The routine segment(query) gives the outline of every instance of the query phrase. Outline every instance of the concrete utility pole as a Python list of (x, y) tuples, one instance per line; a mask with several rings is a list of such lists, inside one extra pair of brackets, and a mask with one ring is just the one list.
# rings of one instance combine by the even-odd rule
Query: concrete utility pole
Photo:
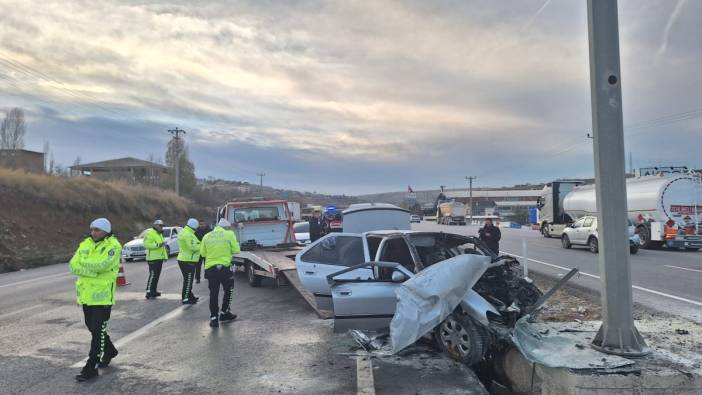
[(262, 193), (263, 191), (263, 177), (267, 175), (266, 174), (262, 172), (258, 173), (257, 174), (258, 178), (259, 176), (260, 182), (260, 188), (259, 192)]
[(628, 356), (640, 356), (648, 354), (650, 350), (634, 324), (632, 314), (632, 288), (629, 257), (625, 171), (625, 159), (623, 126), (617, 4), (617, 0), (588, 0), (588, 21), (592, 114), (599, 239), (599, 263), (602, 286), (601, 294), (603, 322), (592, 344), (593, 348), (606, 353)]
[(466, 176), (465, 179), (469, 181), (469, 211), (470, 223), (472, 226), (473, 218), (473, 199), (472, 188), (473, 180), (477, 178), (478, 177), (472, 176)]
[(175, 141), (175, 145), (177, 150), (175, 162), (175, 191), (177, 195), (179, 195), (180, 179), (180, 161), (182, 150), (180, 133), (184, 135), (187, 133), (185, 131), (176, 127), (175, 129), (171, 129), (167, 131), (172, 134)]

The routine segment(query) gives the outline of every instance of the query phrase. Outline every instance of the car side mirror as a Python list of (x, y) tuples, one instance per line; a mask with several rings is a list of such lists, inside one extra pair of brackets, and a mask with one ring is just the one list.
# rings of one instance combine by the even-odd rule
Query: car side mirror
[(391, 278), (392, 282), (403, 282), (407, 280), (407, 276), (404, 274), (398, 271), (394, 271)]

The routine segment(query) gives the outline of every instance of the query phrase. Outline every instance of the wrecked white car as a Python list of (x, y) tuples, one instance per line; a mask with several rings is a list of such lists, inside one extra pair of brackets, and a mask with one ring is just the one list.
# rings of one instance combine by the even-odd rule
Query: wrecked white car
[[(387, 330), (398, 306), (398, 289), (406, 281), (430, 267), (439, 263), (453, 261), (461, 262), (468, 267), (468, 290), (459, 302), (458, 307), (433, 329), (433, 337), (441, 348), (454, 358), (470, 365), (480, 362), (495, 342), (506, 336), (515, 323), (543, 294), (532, 283), (522, 278), (518, 262), (510, 256), (495, 256), (478, 238), (437, 232), (424, 232), (404, 230), (393, 230), (356, 234), (342, 233), (328, 235), (304, 249), (296, 257), (297, 271), (303, 285), (314, 294), (319, 308), (333, 311), (335, 333), (353, 329), (370, 330)], [(467, 255), (482, 255), (485, 259), (470, 259)], [(441, 296), (431, 295), (435, 299)]]

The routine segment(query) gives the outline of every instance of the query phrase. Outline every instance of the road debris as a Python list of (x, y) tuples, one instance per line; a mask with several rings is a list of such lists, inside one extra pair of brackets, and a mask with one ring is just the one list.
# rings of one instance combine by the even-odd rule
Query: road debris
[[(535, 322), (529, 322), (531, 316), (525, 316), (517, 322), (512, 338), (513, 343), (528, 360), (549, 367), (560, 367), (574, 369), (609, 368), (621, 367), (633, 364), (633, 362), (624, 358), (612, 355), (605, 355), (591, 348), (584, 346), (577, 334), (585, 330), (566, 331), (567, 328), (560, 328), (563, 324), (557, 323)], [(544, 335), (540, 333), (548, 329), (554, 335)]]

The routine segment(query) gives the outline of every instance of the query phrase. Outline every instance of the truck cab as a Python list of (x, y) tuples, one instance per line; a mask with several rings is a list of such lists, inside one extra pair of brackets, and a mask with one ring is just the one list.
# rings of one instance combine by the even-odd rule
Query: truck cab
[(224, 218), (230, 222), (243, 251), (260, 248), (282, 247), (296, 244), (293, 227), (293, 218), (287, 201), (281, 200), (241, 201), (229, 202), (218, 210), (217, 220)]
[(563, 230), (573, 222), (573, 218), (564, 210), (564, 200), (567, 194), (572, 191), (576, 187), (582, 185), (584, 181), (576, 180), (564, 180), (548, 183), (543, 189), (541, 195), (537, 200), (537, 205), (540, 230), (544, 237), (561, 237)]

